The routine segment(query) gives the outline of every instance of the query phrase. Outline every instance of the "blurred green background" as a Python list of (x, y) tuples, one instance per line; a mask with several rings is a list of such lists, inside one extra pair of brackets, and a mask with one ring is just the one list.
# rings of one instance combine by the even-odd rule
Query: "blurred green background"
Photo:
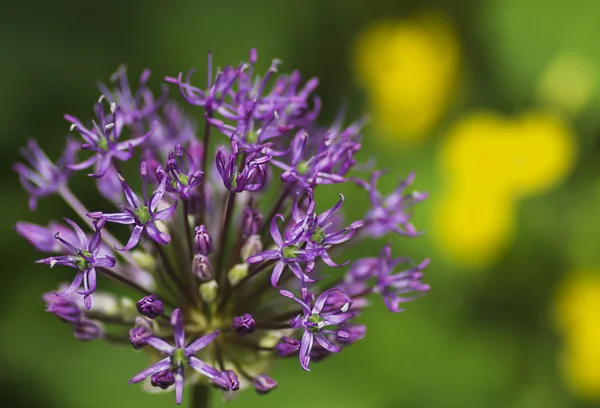
[[(377, 298), (361, 318), (368, 326), (367, 338), (305, 373), (295, 360), (280, 361), (273, 374), (281, 386), (266, 398), (244, 391), (232, 404), (237, 407), (435, 407), (600, 407), (600, 217), (597, 204), (600, 200), (600, 48), (597, 43), (600, 2), (592, 0), (386, 1), (382, 0), (226, 1), (86, 1), (58, 0), (50, 2), (14, 2), (1, 6), (0, 31), (2, 94), (0, 101), (0, 151), (2, 167), (2, 314), (0, 318), (0, 401), (3, 407), (174, 407), (173, 395), (149, 395), (126, 382), (147, 363), (143, 354), (97, 342), (75, 342), (68, 327), (44, 312), (41, 296), (66, 276), (32, 264), (40, 256), (10, 229), (20, 219), (43, 223), (69, 213), (58, 198), (43, 199), (36, 213), (29, 213), (26, 198), (11, 167), (27, 138), (35, 137), (51, 157), (58, 157), (68, 126), (61, 116), (67, 112), (86, 119), (98, 94), (94, 81), (106, 81), (119, 64), (127, 63), (131, 77), (150, 66), (155, 90), (163, 77), (198, 66), (203, 73), (208, 49), (213, 51), (217, 65), (236, 64), (255, 46), (264, 68), (273, 57), (284, 60), (281, 72), (299, 68), (305, 77), (320, 76), (324, 120), (331, 121), (341, 103), (346, 102), (351, 118), (366, 112), (372, 117), (364, 136), (365, 158), (376, 157), (379, 166), (392, 170), (382, 188), (392, 188), (396, 178), (417, 171), (416, 189), (430, 192), (430, 199), (416, 210), (416, 225), (427, 233), (416, 240), (394, 239), (394, 254), (433, 258), (425, 279), (433, 288), (428, 296), (408, 305), (407, 312), (392, 316)], [(352, 213), (365, 203), (356, 189), (347, 190)], [(360, 250), (374, 255), (383, 242)], [(91, 182), (73, 190), (91, 193)]]

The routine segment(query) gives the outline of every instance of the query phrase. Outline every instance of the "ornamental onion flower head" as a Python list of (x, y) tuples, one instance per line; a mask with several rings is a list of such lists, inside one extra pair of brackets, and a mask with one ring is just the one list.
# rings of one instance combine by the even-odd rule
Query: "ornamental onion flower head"
[[(70, 228), (52, 221), (47, 227), (20, 221), (15, 230), (39, 251), (49, 254), (38, 263), (75, 269), (72, 282), (44, 295), (47, 310), (72, 327), (77, 340), (103, 340), (143, 350), (151, 359), (149, 366), (133, 376), (130, 383), (144, 382), (158, 389), (175, 391), (176, 403), (181, 403), (185, 385), (210, 386), (225, 391), (227, 396), (240, 389), (252, 387), (260, 394), (267, 394), (278, 386), (268, 373), (273, 361), (281, 357), (297, 358), (303, 370), (365, 337), (366, 325), (356, 322), (371, 295), (381, 295), (390, 311), (401, 311), (400, 305), (429, 290), (421, 281), (428, 260), (415, 265), (407, 258), (392, 258), (390, 245), (386, 245), (378, 256), (352, 260), (346, 249), (367, 238), (394, 233), (404, 236), (416, 236), (408, 209), (426, 197), (422, 194), (405, 192), (415, 177), (411, 174), (387, 199), (376, 190), (375, 183), (382, 173), (377, 171), (366, 181), (354, 169), (360, 144), (361, 121), (344, 127), (341, 114), (331, 126), (317, 125), (321, 100), (313, 94), (319, 82), (315, 78), (304, 82), (299, 72), (280, 76), (276, 59), (265, 74), (256, 73), (257, 52), (252, 49), (248, 63), (212, 71), (210, 55), (207, 85), (192, 85), (191, 74), (165, 78), (203, 118), (204, 130), (196, 135), (194, 122), (165, 91), (156, 99), (148, 86), (149, 71), (143, 71), (137, 90), (131, 87), (123, 67), (113, 76), (114, 89), (101, 84), (101, 96), (94, 106), (95, 118), (87, 122), (65, 116), (84, 143), (69, 142), (62, 158), (55, 166), (33, 141), (26, 155), (34, 170), (21, 165), (14, 166), (31, 198), (32, 210), (38, 197), (57, 193), (75, 212), (82, 222), (64, 219)], [(340, 194), (337, 202), (320, 199), (320, 190), (336, 190), (340, 183), (354, 183), (369, 195), (371, 204), (362, 220), (346, 221), (343, 216), (345, 197)], [(93, 166), (95, 183), (105, 201), (84, 202), (68, 186), (69, 175)], [(103, 292), (97, 273), (122, 284), (129, 292), (125, 298)], [(93, 153), (80, 164), (73, 164), (77, 148)], [(393, 272), (399, 264), (411, 265), (403, 272)], [(113, 234), (129, 236), (124, 244)], [(317, 212), (317, 203), (326, 210)]]

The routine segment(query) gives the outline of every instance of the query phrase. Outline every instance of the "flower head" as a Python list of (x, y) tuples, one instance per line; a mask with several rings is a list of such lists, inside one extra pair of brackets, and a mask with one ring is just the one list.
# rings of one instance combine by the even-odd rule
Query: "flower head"
[[(151, 358), (150, 366), (131, 378), (130, 384), (145, 381), (154, 387), (175, 392), (176, 403), (181, 403), (184, 385), (215, 388), (230, 394), (248, 386), (265, 395), (278, 386), (268, 373), (274, 359), (297, 355), (304, 370), (364, 338), (367, 326), (357, 321), (373, 294), (381, 294), (390, 310), (399, 311), (401, 304), (430, 289), (420, 281), (427, 261), (416, 266), (406, 258), (392, 259), (390, 246), (385, 247), (379, 258), (372, 256), (336, 264), (333, 259), (351, 257), (350, 247), (364, 239), (393, 232), (414, 236), (407, 210), (423, 198), (404, 194), (404, 183), (388, 197), (379, 194), (374, 185), (380, 173), (376, 171), (368, 182), (355, 175), (363, 120), (344, 125), (343, 109), (330, 127), (317, 124), (321, 100), (314, 94), (318, 79), (303, 80), (299, 72), (279, 74), (280, 61), (274, 59), (265, 73), (256, 73), (257, 52), (252, 49), (247, 62), (213, 71), (211, 55), (206, 86), (191, 85), (191, 74), (165, 78), (168, 83), (175, 84), (186, 102), (201, 111), (204, 121), (203, 132), (197, 136), (194, 122), (165, 91), (156, 99), (149, 88), (149, 71), (143, 71), (137, 86), (132, 88), (122, 67), (115, 75), (111, 87), (100, 85), (101, 93), (90, 128), (72, 116), (65, 116), (84, 139), (83, 149), (92, 153), (83, 163), (73, 164), (74, 148), (68, 148), (61, 163), (51, 164), (35, 145), (30, 145), (32, 169), (16, 166), (32, 199), (56, 192), (95, 232), (89, 237), (74, 222), (67, 220), (73, 231), (55, 223), (43, 226), (19, 221), (15, 230), (39, 251), (49, 254), (41, 263), (67, 266), (77, 271), (73, 282), (45, 295), (46, 309), (71, 327), (77, 340), (101, 339), (114, 344), (128, 344)], [(363, 187), (372, 199), (365, 218), (346, 223), (343, 212), (356, 203), (340, 194), (337, 201), (326, 203), (322, 197), (339, 192), (337, 185), (353, 181)], [(68, 175), (92, 166), (97, 188), (105, 200), (92, 202), (87, 195), (79, 197), (68, 188)], [(93, 309), (91, 303), (98, 272), (128, 289), (118, 295), (95, 293)], [(124, 175), (133, 164), (134, 148), (139, 149), (141, 192), (135, 192), (136, 177)], [(125, 245), (113, 233), (112, 228), (127, 228)], [(409, 269), (395, 273), (393, 269), (404, 262)], [(89, 212), (87, 200), (94, 206)]]

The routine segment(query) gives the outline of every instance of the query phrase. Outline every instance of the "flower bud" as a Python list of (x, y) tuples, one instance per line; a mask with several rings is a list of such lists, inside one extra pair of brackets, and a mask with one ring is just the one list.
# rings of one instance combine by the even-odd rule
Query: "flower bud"
[(299, 340), (291, 338), (285, 336), (280, 339), (279, 343), (275, 347), (276, 351), (280, 357), (285, 357), (293, 355), (298, 352), (301, 344)]
[(142, 317), (138, 317), (134, 326), (129, 332), (129, 338), (132, 345), (136, 350), (141, 348), (145, 346), (149, 337), (153, 336), (152, 326), (152, 322), (147, 319)]
[(219, 285), (214, 279), (213, 280), (201, 284), (199, 290), (200, 294), (202, 298), (205, 302), (210, 303), (215, 299), (218, 293), (218, 289)]
[(137, 265), (143, 270), (152, 271), (156, 266), (156, 259), (151, 255), (147, 252), (139, 250), (134, 250), (130, 252), (132, 256)]
[(253, 385), (258, 394), (262, 395), (266, 394), (272, 390), (277, 387), (277, 382), (268, 376), (266, 375), (259, 375), (253, 380)]
[(206, 229), (204, 225), (199, 226), (195, 227), (194, 246), (194, 252), (197, 254), (207, 255), (213, 252), (213, 247), (212, 240)]
[(227, 275), (228, 279), (232, 286), (234, 286), (238, 283), (248, 275), (248, 271), (249, 265), (247, 264), (237, 264), (228, 271)]
[(253, 256), (263, 251), (263, 246), (259, 235), (252, 235), (247, 238), (243, 245), (241, 249), (241, 256), (244, 261)]
[(236, 333), (237, 333), (241, 336), (254, 332), (255, 328), (255, 322), (252, 315), (247, 313), (241, 316), (234, 317), (232, 327)]
[(339, 330), (336, 336), (338, 341), (342, 344), (347, 345), (351, 344), (355, 342), (364, 338), (366, 331), (366, 326), (358, 324), (350, 324), (343, 327), (343, 330)]
[(262, 215), (257, 211), (248, 206), (244, 210), (242, 216), (242, 239), (246, 240), (246, 239), (252, 235), (255, 235), (259, 233), (262, 223)]
[(74, 333), (75, 337), (79, 340), (85, 341), (97, 339), (103, 336), (104, 332), (103, 328), (100, 322), (95, 321), (83, 318), (80, 322), (75, 324), (74, 329)]
[(54, 314), (59, 318), (65, 322), (74, 324), (79, 322), (82, 317), (82, 313), (79, 307), (73, 301), (66, 298), (60, 298), (56, 297), (56, 299), (52, 301), (47, 303), (46, 311), (50, 312)]
[(156, 294), (151, 294), (138, 301), (136, 305), (139, 313), (149, 318), (154, 319), (160, 315), (164, 313), (164, 307), (162, 301), (158, 298)]
[(151, 386), (158, 387), (164, 390), (175, 383), (175, 378), (173, 372), (167, 369), (168, 370), (161, 371), (152, 375), (151, 378)]
[(231, 370), (223, 370), (219, 375), (214, 377), (213, 382), (218, 387), (228, 391), (235, 391), (239, 390), (239, 381), (236, 374)]
[(205, 255), (200, 254), (196, 254), (192, 262), (192, 273), (202, 281), (207, 281), (213, 278), (212, 267), (209, 258)]

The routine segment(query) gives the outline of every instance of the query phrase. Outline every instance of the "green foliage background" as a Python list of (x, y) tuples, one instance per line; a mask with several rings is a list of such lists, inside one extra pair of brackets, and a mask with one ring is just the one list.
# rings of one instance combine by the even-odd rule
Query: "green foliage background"
[[(0, 14), (0, 77), (3, 81), (0, 102), (0, 157), (2, 181), (2, 269), (0, 333), (0, 399), (2, 407), (174, 407), (173, 395), (145, 395), (138, 386), (127, 386), (127, 381), (148, 363), (142, 354), (96, 342), (76, 343), (67, 327), (44, 312), (40, 294), (68, 275), (32, 264), (38, 255), (10, 229), (16, 220), (25, 219), (44, 223), (70, 213), (57, 198), (43, 199), (39, 210), (32, 215), (11, 166), (26, 138), (35, 137), (53, 158), (59, 153), (68, 128), (62, 118), (64, 112), (87, 118), (97, 94), (94, 80), (106, 80), (119, 64), (126, 63), (132, 76), (150, 66), (156, 89), (162, 77), (197, 67), (204, 73), (207, 49), (213, 51), (217, 65), (234, 64), (245, 58), (250, 47), (258, 47), (260, 61), (266, 67), (272, 57), (283, 59), (282, 71), (299, 68), (305, 76), (320, 76), (325, 118), (332, 118), (341, 102), (347, 102), (350, 114), (357, 115), (364, 109), (364, 99), (352, 80), (350, 48), (361, 27), (377, 17), (402, 17), (420, 9), (432, 7), (446, 10), (457, 24), (464, 49), (465, 71), (471, 85), (462, 91), (456, 112), (472, 107), (490, 107), (510, 114), (532, 105), (539, 76), (556, 52), (574, 50), (586, 56), (600, 72), (600, 48), (597, 41), (600, 2), (591, 0), (387, 1), (382, 0), (226, 1), (87, 1), (57, 0), (50, 2), (14, 2), (3, 4)], [(600, 199), (599, 118), (598, 94), (575, 125), (583, 152), (573, 175), (561, 188), (526, 201), (519, 209), (519, 232), (510, 250), (496, 266), (481, 274), (468, 274), (438, 258), (429, 238), (394, 241), (395, 252), (433, 259), (426, 278), (434, 290), (426, 297), (409, 305), (407, 313), (392, 316), (377, 300), (361, 319), (369, 325), (366, 339), (305, 373), (293, 359), (279, 362), (273, 375), (281, 386), (268, 397), (259, 397), (250, 391), (242, 393), (232, 406), (242, 407), (414, 407), (559, 408), (588, 406), (572, 398), (563, 386), (555, 363), (560, 347), (549, 318), (550, 302), (558, 279), (575, 264), (600, 266), (597, 244), (600, 228), (597, 203)], [(384, 148), (367, 129), (364, 156), (377, 156), (379, 164), (402, 176), (412, 169), (418, 172), (416, 187), (435, 196), (440, 184), (434, 166), (436, 135), (416, 152)], [(346, 191), (350, 212), (359, 212), (364, 204), (355, 190)], [(417, 214), (417, 226), (427, 228), (428, 203)], [(76, 190), (92, 195), (92, 185), (79, 178)], [(383, 242), (359, 250), (362, 254), (375, 253)], [(215, 403), (220, 406), (220, 396), (214, 392)]]

